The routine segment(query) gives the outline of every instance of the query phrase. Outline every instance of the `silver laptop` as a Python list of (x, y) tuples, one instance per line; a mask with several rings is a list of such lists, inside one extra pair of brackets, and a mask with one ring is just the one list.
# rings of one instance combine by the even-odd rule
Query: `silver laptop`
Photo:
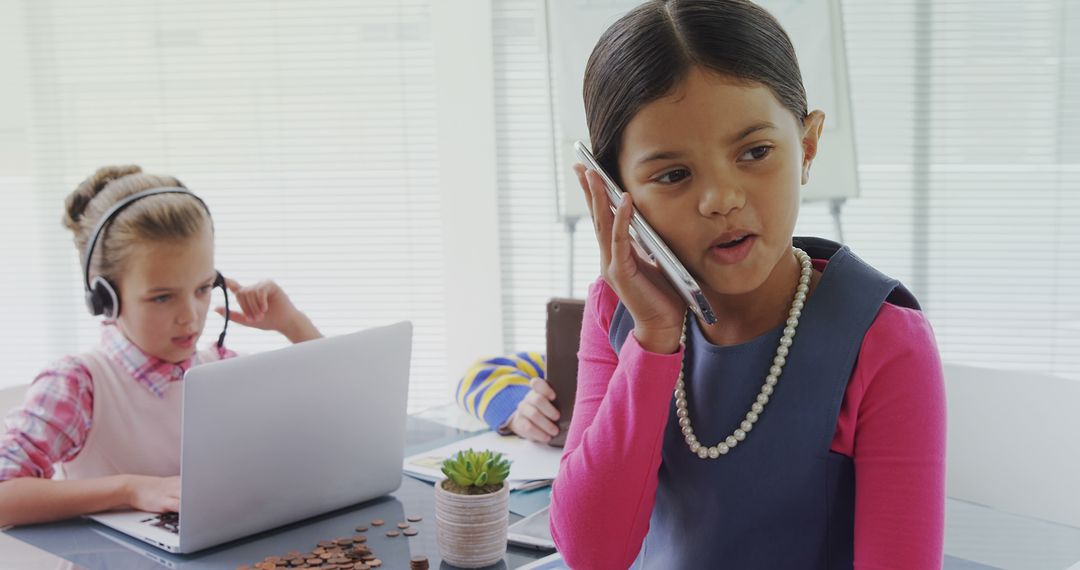
[(132, 511), (97, 514), (89, 518), (170, 552), (189, 553), (390, 493), (400, 487), (405, 439), (406, 408), (412, 333), (412, 323), (404, 322), (350, 334), (306, 342), (273, 351), (192, 367), (185, 376), (182, 436), (180, 517)]

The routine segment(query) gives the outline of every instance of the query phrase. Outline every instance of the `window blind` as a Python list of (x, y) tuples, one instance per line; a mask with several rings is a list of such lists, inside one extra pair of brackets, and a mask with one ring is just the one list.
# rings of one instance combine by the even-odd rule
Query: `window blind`
[[(1080, 377), (1080, 301), (1072, 287), (1080, 278), (1080, 70), (1080, 7), (1065, 0), (1035, 0), (1028, 2), (949, 0), (842, 0), (854, 116), (861, 195), (843, 205), (844, 238), (860, 256), (914, 289), (932, 323), (945, 361)], [(542, 0), (494, 0), (493, 17), (501, 223), (505, 344), (508, 350), (544, 348), (544, 301), (565, 292), (567, 234), (555, 219), (555, 173), (551, 172), (551, 112)], [(574, 236), (574, 295), (585, 296), (585, 286), (598, 276), (598, 249), (587, 219)], [(796, 234), (836, 238), (827, 203), (804, 203)]]
[[(15, 203), (16, 218), (8, 220), (4, 243), (5, 266), (20, 262), (19, 273), (5, 271), (4, 286), (17, 326), (6, 327), (0, 349), (8, 366), (4, 384), (26, 383), (54, 357), (93, 346), (98, 336), (96, 321), (84, 313), (76, 252), (60, 221), (64, 196), (100, 165), (138, 163), (151, 173), (173, 174), (206, 200), (215, 218), (217, 267), (243, 284), (273, 277), (326, 334), (338, 334), (408, 318), (415, 324), (409, 410), (448, 400), (445, 340), (441, 200), (437, 174), (435, 75), (428, 1), (392, 0), (289, 2), (168, 2), (47, 0), (23, 3), (29, 95), (27, 142), (31, 150), (26, 175), (0, 177), (6, 202)], [(229, 345), (240, 352), (258, 352), (288, 343), (279, 335), (233, 325), (229, 329)], [(222, 320), (211, 314), (203, 341), (216, 337)]]

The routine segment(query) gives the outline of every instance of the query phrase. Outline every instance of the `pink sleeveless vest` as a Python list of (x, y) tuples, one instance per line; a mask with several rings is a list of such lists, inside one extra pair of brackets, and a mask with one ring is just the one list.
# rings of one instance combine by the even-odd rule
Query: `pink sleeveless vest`
[[(120, 474), (133, 474), (153, 476), (174, 476), (180, 474), (181, 432), (183, 393), (183, 382), (169, 382), (161, 398), (133, 379), (127, 371), (100, 350), (78, 356), (89, 372), (93, 383), (93, 401), (92, 424), (82, 448), (75, 458), (57, 466), (55, 479), (85, 479)], [(197, 360), (204, 363), (219, 360), (217, 350), (210, 348), (200, 351)]]

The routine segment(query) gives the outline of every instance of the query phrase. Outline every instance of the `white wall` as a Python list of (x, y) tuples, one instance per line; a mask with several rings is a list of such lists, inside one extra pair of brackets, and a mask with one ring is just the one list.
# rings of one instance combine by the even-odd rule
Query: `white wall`
[(946, 363), (945, 373), (948, 408), (947, 496), (1014, 513), (1080, 528), (1080, 382), (1041, 374), (980, 368)]

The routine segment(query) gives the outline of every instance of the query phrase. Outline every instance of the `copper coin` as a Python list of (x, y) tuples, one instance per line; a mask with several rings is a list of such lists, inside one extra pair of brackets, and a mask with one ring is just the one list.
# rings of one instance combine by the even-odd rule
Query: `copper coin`
[(369, 562), (369, 566), (373, 568), (377, 568), (381, 566), (382, 565), (382, 561), (378, 559), (374, 559)]
[(390, 538), (396, 537), (400, 535), (400, 532), (395, 530), (391, 530), (393, 531), (388, 531), (386, 534), (387, 537), (392, 537)]
[(355, 528), (356, 532), (361, 533), (369, 531), (367, 526), (362, 526), (362, 525)]
[(358, 563), (357, 563), (353, 566), (353, 570), (370, 570), (370, 566), (369, 565), (362, 562)]
[(403, 531), (403, 535), (411, 537), (411, 536), (415, 536), (420, 532), (415, 529), (410, 528)]
[(319, 543), (318, 541), (318, 546), (322, 548), (329, 548), (335, 545), (332, 541), (320, 541)]
[(403, 522), (402, 523), (398, 523), (397, 526), (400, 529), (406, 529), (410, 527), (409, 523)]
[(365, 562), (369, 562), (374, 560), (377, 558), (372, 554), (367, 554), (362, 557), (361, 560)]
[(352, 537), (353, 544), (354, 543), (363, 543), (367, 541), (367, 537), (363, 534), (359, 534)]
[(376, 519), (371, 522), (372, 526), (381, 526), (386, 523), (385, 522), (384, 520), (380, 519)]
[(310, 558), (306, 560), (306, 564), (310, 566), (314, 566), (318, 565), (322, 563), (322, 560), (319, 558)]
[(407, 519), (410, 522), (418, 522), (422, 521), (422, 516), (413, 514), (415, 515), (408, 516)]

